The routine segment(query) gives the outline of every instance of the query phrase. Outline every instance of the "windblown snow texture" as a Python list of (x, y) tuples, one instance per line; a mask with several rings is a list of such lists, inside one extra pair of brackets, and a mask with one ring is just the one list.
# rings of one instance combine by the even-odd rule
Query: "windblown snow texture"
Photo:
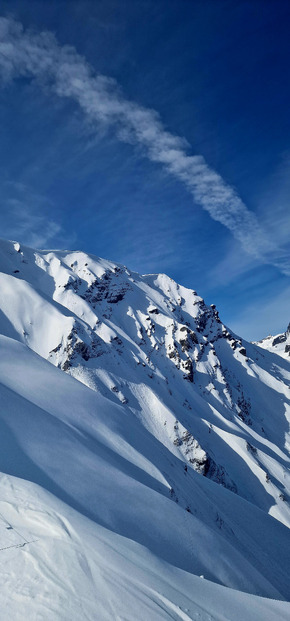
[(122, 266), (80, 252), (38, 251), (2, 240), (0, 247), (0, 426), (0, 552), (0, 602), (2, 618), (60, 620), (130, 619), (273, 620), (289, 619), (290, 599), (289, 493), (289, 387), (290, 369), (288, 360), (236, 336), (222, 322), (214, 305), (207, 307), (201, 297), (162, 274), (141, 276)]

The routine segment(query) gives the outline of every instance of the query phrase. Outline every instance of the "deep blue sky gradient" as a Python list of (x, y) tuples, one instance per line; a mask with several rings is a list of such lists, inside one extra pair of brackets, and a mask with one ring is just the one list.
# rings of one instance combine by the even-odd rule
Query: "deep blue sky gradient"
[[(125, 0), (121, 1), (3, 0), (1, 4), (1, 16), (12, 15), (26, 27), (53, 31), (61, 45), (72, 44), (98, 72), (116, 78), (126, 98), (158, 111), (165, 126), (171, 133), (186, 137), (192, 148), (192, 154), (201, 154), (229, 185), (234, 187), (249, 209), (255, 213), (279, 245), (289, 247), (290, 223), (289, 207), (290, 173), (289, 117), (290, 3), (285, 0), (267, 1)], [(166, 174), (159, 165), (145, 159), (137, 148), (117, 140), (112, 133), (96, 134), (73, 102), (57, 99), (29, 80), (21, 79), (0, 90), (0, 215), (1, 235), (30, 244), (80, 249), (123, 263), (140, 272), (165, 272), (182, 284), (195, 289), (210, 303), (216, 303), (223, 320), (243, 336), (253, 339), (284, 330), (289, 321), (290, 279), (272, 265), (264, 265), (246, 253), (230, 232), (195, 204), (183, 185)]]

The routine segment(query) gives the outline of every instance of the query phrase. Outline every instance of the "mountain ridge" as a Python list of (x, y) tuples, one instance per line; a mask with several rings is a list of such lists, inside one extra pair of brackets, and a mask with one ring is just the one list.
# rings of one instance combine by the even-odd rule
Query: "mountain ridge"
[[(196, 292), (178, 285), (166, 275), (139, 275), (120, 265), (79, 252), (37, 251), (13, 242), (0, 242), (0, 327), (3, 362), (0, 366), (2, 397), (14, 416), (2, 413), (4, 429), (13, 455), (18, 452), (13, 437), (22, 445), (22, 457), (17, 467), (6, 456), (0, 469), (8, 475), (32, 481), (96, 525), (143, 546), (163, 562), (198, 576), (202, 574), (209, 582), (276, 599), (289, 598), (287, 575), (290, 560), (287, 550), (290, 518), (289, 435), (290, 400), (289, 389), (290, 370), (288, 361), (241, 339), (223, 324), (214, 305), (207, 306)], [(26, 413), (24, 424), (20, 415), (22, 407)], [(174, 619), (184, 618), (176, 609)], [(16, 425), (22, 428), (23, 440)], [(80, 525), (81, 539), (86, 540)]]

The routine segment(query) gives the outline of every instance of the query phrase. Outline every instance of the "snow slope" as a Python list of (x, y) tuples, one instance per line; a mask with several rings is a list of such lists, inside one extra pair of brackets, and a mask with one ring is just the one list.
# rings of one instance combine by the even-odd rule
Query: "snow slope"
[(0, 245), (0, 427), (0, 487), (1, 585), (0, 604), (5, 618), (60, 619), (289, 619), (289, 599), (289, 363), (236, 337), (221, 322), (215, 307), (207, 307), (196, 293), (179, 286), (164, 275), (142, 277), (118, 265), (77, 252), (39, 252), (3, 240)]

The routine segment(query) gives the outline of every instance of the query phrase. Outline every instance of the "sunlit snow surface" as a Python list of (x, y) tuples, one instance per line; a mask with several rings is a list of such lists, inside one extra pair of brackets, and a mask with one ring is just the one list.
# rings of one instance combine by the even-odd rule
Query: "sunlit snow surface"
[(222, 324), (215, 308), (207, 307), (196, 293), (179, 286), (164, 275), (139, 276), (122, 267), (81, 253), (34, 251), (11, 242), (0, 242), (0, 472), (0, 601), (1, 619), (90, 620), (101, 619), (252, 620), (289, 619), (290, 599), (289, 492), (289, 361), (242, 341)]

